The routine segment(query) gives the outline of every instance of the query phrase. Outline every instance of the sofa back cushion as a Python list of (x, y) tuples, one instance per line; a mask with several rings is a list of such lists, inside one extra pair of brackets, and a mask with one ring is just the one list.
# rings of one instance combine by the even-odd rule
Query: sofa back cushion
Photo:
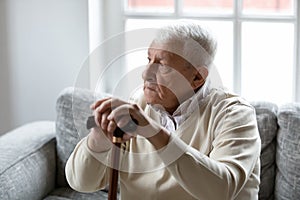
[(60, 94), (57, 100), (56, 106), (57, 116), (56, 120), (57, 158), (57, 173), (56, 182), (59, 187), (68, 186), (65, 176), (65, 167), (67, 160), (78, 142), (89, 133), (86, 127), (86, 120), (92, 113), (90, 106), (95, 100), (97, 98), (101, 98), (100, 94), (96, 97), (91, 91), (83, 89), (70, 87), (63, 90)]
[(278, 127), (277, 122), (277, 107), (275, 104), (267, 102), (253, 102), (252, 104), (255, 108), (258, 127), (261, 139), (261, 158), (260, 156), (261, 164), (261, 181), (259, 195), (259, 199), (264, 200), (274, 199), (274, 190), (276, 171), (276, 165), (275, 161), (276, 153), (276, 136)]
[(278, 113), (278, 117), (279, 131), (277, 137), (277, 156), (276, 160), (277, 164), (277, 172), (275, 190), (275, 199), (300, 199), (300, 103), (290, 103), (284, 105), (279, 108)]

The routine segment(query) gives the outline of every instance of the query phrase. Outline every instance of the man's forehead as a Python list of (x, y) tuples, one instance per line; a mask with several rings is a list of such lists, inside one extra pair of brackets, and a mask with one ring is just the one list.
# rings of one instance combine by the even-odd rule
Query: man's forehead
[(148, 54), (154, 54), (158, 53), (162, 55), (173, 55), (173, 53), (164, 48), (154, 47), (149, 47), (148, 50)]
[(149, 45), (149, 50), (162, 51), (163, 51), (174, 54), (181, 54), (183, 49), (183, 46), (181, 42), (176, 41), (172, 40), (174, 41), (169, 41), (161, 43), (156, 42), (152, 42), (150, 46)]

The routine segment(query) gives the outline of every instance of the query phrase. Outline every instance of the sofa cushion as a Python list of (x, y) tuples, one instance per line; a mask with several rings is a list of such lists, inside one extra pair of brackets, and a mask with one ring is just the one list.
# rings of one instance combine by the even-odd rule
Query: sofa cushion
[(24, 125), (0, 137), (0, 199), (25, 199), (38, 200), (44, 197), (48, 193), (54, 189), (55, 183), (55, 135), (54, 122), (43, 121), (41, 122), (35, 122)]
[(103, 98), (103, 96), (94, 94), (90, 91), (85, 89), (75, 88), (70, 87), (63, 90), (60, 94), (57, 100), (56, 106), (57, 116), (56, 122), (57, 156), (57, 185), (60, 187), (64, 187), (68, 185), (65, 176), (65, 167), (67, 160), (78, 142), (89, 133), (86, 127), (86, 121), (88, 117), (93, 114), (89, 106), (97, 99)]
[(277, 155), (276, 160), (278, 169), (277, 171), (275, 193), (275, 199), (300, 199), (300, 103), (290, 103), (284, 105), (279, 108), (278, 114), (278, 118), (279, 130), (277, 138)]
[(261, 179), (259, 195), (259, 199), (273, 199), (274, 195), (274, 188), (275, 180), (276, 172), (275, 174), (276, 166), (275, 160), (276, 146), (276, 140), (275, 140), (277, 132), (278, 127), (277, 122), (277, 107), (275, 104), (267, 102), (253, 102), (252, 104), (255, 108), (258, 127), (261, 139), (261, 158), (260, 156), (261, 162)]
[(64, 187), (62, 188), (58, 188), (56, 189), (47, 196), (44, 200), (97, 200), (107, 200), (108, 198), (108, 193), (104, 191), (99, 191), (92, 193), (83, 193), (72, 190), (70, 187)]

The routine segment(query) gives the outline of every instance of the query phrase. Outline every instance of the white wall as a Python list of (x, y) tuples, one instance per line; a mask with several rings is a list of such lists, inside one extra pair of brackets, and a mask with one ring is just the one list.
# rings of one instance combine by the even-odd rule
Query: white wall
[(110, 70), (110, 73), (107, 73), (101, 85), (97, 85), (99, 80), (99, 78), (106, 69), (108, 63), (109, 63), (118, 56), (124, 53), (124, 39), (122, 34), (124, 30), (124, 25), (123, 6), (120, 0), (89, 0), (89, 46), (91, 54), (89, 58), (90, 66), (90, 83), (91, 89), (97, 88), (101, 91), (109, 92), (109, 89), (116, 78), (121, 76), (122, 68), (120, 67), (116, 69)]
[[(73, 85), (80, 70), (80, 66), (88, 55), (89, 50), (88, 39), (88, 0), (0, 0), (0, 134), (15, 127), (34, 120), (55, 120), (55, 107), (56, 99), (60, 91), (65, 87)], [(83, 80), (87, 87), (89, 83), (88, 76), (88, 72), (84, 72), (87, 80)]]

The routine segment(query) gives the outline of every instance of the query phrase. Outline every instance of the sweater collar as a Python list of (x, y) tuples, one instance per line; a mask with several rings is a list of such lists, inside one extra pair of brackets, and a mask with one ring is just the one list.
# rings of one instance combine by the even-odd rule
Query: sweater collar
[(191, 115), (192, 112), (196, 110), (203, 100), (209, 93), (211, 88), (210, 86), (210, 82), (208, 79), (199, 90), (192, 96), (180, 104), (177, 109), (176, 109), (172, 115), (163, 109), (155, 106), (152, 106), (150, 105), (154, 110), (158, 112), (163, 116), (167, 116), (174, 119), (174, 118), (181, 117), (186, 118)]

